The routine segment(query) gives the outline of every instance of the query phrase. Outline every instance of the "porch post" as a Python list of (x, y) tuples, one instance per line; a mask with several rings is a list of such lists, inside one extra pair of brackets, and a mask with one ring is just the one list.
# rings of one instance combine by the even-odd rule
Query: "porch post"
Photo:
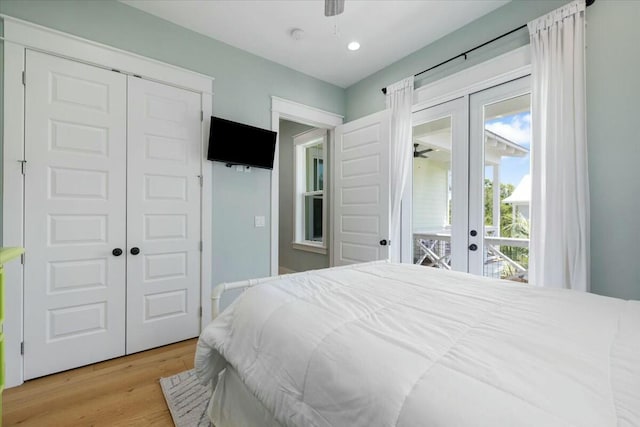
[(501, 212), (500, 211), (501, 200), (500, 199), (500, 164), (493, 165), (493, 215), (492, 222), (493, 226), (497, 228), (497, 236), (500, 237), (501, 236), (500, 217)]

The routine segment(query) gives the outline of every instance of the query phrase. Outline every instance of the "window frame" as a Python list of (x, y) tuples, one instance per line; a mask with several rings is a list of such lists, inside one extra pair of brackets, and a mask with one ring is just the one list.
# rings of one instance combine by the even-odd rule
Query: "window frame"
[[(320, 128), (316, 128), (293, 136), (294, 154), (294, 199), (293, 207), (294, 229), (292, 247), (296, 249), (323, 254), (327, 252), (327, 179), (328, 175), (327, 162), (328, 130)], [(306, 224), (306, 197), (321, 196), (322, 202), (322, 240), (309, 240), (305, 238), (308, 224)], [(318, 145), (322, 147), (322, 157), (313, 157), (321, 162), (323, 166), (322, 176), (323, 180), (322, 190), (307, 191), (307, 178), (313, 178), (313, 171), (308, 167), (307, 162), (306, 149)]]

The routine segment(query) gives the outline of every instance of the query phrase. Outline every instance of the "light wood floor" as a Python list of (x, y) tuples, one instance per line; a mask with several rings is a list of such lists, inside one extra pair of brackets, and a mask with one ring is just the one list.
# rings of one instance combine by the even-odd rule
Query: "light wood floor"
[(3, 396), (3, 426), (132, 426), (173, 426), (158, 380), (165, 377), (193, 368), (196, 339), (179, 343), (29, 381), (21, 386), (5, 390)]

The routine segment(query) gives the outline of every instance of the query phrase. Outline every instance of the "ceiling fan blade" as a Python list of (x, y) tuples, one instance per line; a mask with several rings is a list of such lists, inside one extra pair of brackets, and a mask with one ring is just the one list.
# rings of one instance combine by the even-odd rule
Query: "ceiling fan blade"
[(344, 9), (344, 1), (346, 0), (325, 0), (325, 16), (329, 17), (330, 16), (335, 16), (340, 14), (343, 13)]

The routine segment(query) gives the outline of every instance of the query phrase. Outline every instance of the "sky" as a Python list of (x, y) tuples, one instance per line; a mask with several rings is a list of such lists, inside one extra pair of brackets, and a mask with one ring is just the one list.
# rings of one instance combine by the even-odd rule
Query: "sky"
[[(501, 136), (530, 150), (531, 142), (531, 115), (529, 111), (503, 117), (486, 122), (485, 128)], [(523, 157), (503, 157), (501, 163), (501, 182), (505, 183), (509, 183), (517, 186), (523, 176), (529, 173), (530, 169), (530, 153)], [(491, 179), (492, 175), (491, 168), (486, 168), (485, 175)]]

